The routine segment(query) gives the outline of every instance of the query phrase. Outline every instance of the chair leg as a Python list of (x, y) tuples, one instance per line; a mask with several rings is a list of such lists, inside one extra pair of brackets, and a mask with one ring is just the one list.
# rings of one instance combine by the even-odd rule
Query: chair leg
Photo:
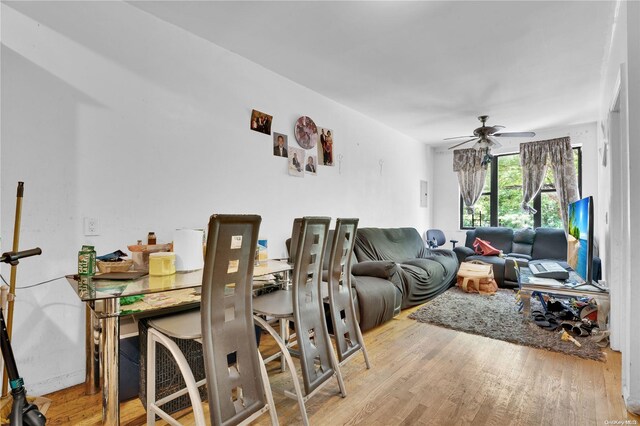
[(359, 326), (356, 326), (357, 339), (359, 341), (365, 362), (366, 367), (367, 369), (371, 369), (371, 365), (369, 359), (367, 351), (361, 331)]
[(156, 342), (152, 333), (150, 333), (151, 329), (150, 328), (147, 337), (147, 356), (146, 375), (147, 391), (146, 393), (147, 425), (154, 426), (156, 414), (154, 409), (152, 408), (156, 400), (155, 396), (156, 384), (156, 373), (155, 369), (156, 365)]
[(342, 398), (346, 397), (346, 390), (341, 372), (334, 349), (333, 350), (333, 345), (330, 345), (329, 352), (332, 366), (333, 366), (340, 391)]
[(309, 422), (304, 403), (304, 398), (293, 361), (286, 345), (276, 331), (264, 320), (258, 316), (254, 314), (254, 320), (260, 327), (269, 332), (280, 348), (285, 358), (286, 363), (288, 364), (294, 387), (295, 393), (297, 398), (300, 411), (302, 417), (302, 421), (305, 426), (309, 426)]
[(269, 412), (271, 420), (272, 425), (278, 426), (279, 424), (277, 413), (275, 408), (275, 404), (272, 391), (270, 384), (269, 379), (266, 368), (262, 357), (258, 348), (258, 356), (260, 363), (260, 368), (264, 386), (264, 390), (268, 405), (269, 405)]
[[(186, 385), (193, 409), (195, 422), (196, 426), (206, 426), (203, 408), (197, 384), (190, 367), (184, 355), (175, 342), (152, 328), (148, 329), (148, 345), (153, 345), (153, 350), (148, 346), (149, 354), (153, 353), (153, 359), (148, 359), (147, 364), (152, 366), (147, 368), (148, 374), (153, 371), (153, 380), (150, 380), (147, 376), (147, 419), (149, 423), (150, 415), (153, 419), (150, 424), (155, 424), (155, 413), (171, 424), (180, 424), (163, 411), (156, 405), (155, 396), (155, 365), (156, 343), (161, 344), (167, 348), (173, 357), (185, 381)], [(153, 399), (150, 398), (150, 388), (151, 381), (153, 381)]]
[(366, 368), (370, 370), (371, 366), (361, 330), (359, 324), (356, 319), (355, 308), (354, 304), (353, 299), (350, 294), (352, 316), (355, 322), (355, 327), (358, 341), (361, 347), (362, 352), (364, 357)]
[[(286, 345), (288, 342), (288, 337), (289, 331), (288, 329), (289, 325), (289, 321), (281, 318), (279, 321), (280, 331), (280, 335)], [(280, 359), (281, 359), (281, 372), (285, 372), (286, 370), (286, 364), (285, 359), (283, 354)]]

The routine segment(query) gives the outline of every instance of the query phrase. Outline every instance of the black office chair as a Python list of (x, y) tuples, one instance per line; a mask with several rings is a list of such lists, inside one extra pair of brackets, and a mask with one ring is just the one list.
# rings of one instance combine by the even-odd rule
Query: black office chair
[[(445, 235), (442, 230), (438, 229), (430, 229), (426, 231), (426, 239), (429, 249), (435, 249), (445, 244), (446, 243), (446, 239)], [(456, 244), (459, 240), (449, 240), (452, 244), (452, 248), (455, 248)]]

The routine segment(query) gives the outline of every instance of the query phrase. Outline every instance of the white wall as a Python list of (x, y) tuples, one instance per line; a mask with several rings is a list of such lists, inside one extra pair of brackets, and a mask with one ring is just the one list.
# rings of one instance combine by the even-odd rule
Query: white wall
[[(433, 210), (433, 226), (444, 231), (447, 238), (459, 240), (460, 244), (464, 246), (466, 231), (460, 230), (459, 221), (459, 190), (456, 172), (452, 172), (453, 152), (445, 146), (434, 150), (434, 172), (435, 178), (434, 205), (438, 207)], [(587, 123), (560, 129), (535, 130), (536, 134), (535, 140), (544, 140), (567, 136), (571, 138), (572, 146), (582, 146), (582, 163), (583, 173), (582, 184), (582, 196), (594, 195), (594, 204), (598, 206), (598, 181), (596, 171), (598, 162), (597, 155), (597, 134), (596, 123)], [(519, 152), (519, 145), (523, 139), (511, 138), (500, 142), (503, 146), (501, 148), (492, 150), (492, 154), (499, 154)], [(598, 219), (596, 214), (596, 224)]]
[[(609, 57), (603, 67), (602, 89), (600, 108), (601, 121), (609, 131), (602, 135), (602, 144), (606, 139), (610, 144), (610, 164), (600, 172), (609, 176), (610, 186), (606, 189), (609, 222), (605, 224), (605, 236), (610, 239), (609, 273), (607, 277), (610, 281), (612, 309), (612, 347), (622, 352), (622, 394), (628, 410), (640, 415), (640, 334), (637, 329), (640, 319), (640, 310), (636, 309), (640, 301), (640, 288), (634, 280), (640, 273), (640, 265), (635, 261), (632, 248), (640, 232), (640, 194), (637, 187), (640, 182), (640, 170), (636, 166), (640, 160), (640, 123), (637, 119), (640, 115), (640, 4), (636, 2), (619, 2)], [(612, 102), (617, 94), (619, 84), (619, 107), (612, 108)]]
[[(282, 256), (293, 218), (302, 215), (359, 216), (361, 226), (413, 226), (422, 231), (430, 225), (431, 199), (429, 209), (419, 207), (419, 180), (428, 180), (433, 189), (431, 148), (177, 27), (168, 24), (125, 3), (94, 2), (2, 4), (2, 145), (1, 160), (3, 248), (11, 246), (16, 181), (26, 181), (20, 248), (40, 246), (44, 255), (20, 263), (18, 286), (72, 273), (76, 267), (76, 254), (82, 243), (94, 243), (99, 254), (121, 249), (154, 230), (160, 241), (170, 241), (173, 228), (205, 226), (211, 213), (256, 213), (263, 216), (261, 237), (269, 239), (270, 256)], [(84, 381), (84, 308), (64, 280), (17, 293), (13, 348), (31, 394), (48, 392)], [(343, 156), (341, 167), (321, 167), (317, 176), (289, 177), (284, 159), (272, 156), (272, 137), (248, 130), (252, 107), (274, 115), (272, 130), (289, 135), (289, 144), (295, 144), (292, 128), (300, 115), (310, 115), (317, 124), (335, 130), (335, 157)], [(83, 237), (82, 220), (89, 216), (99, 219), (100, 237)]]
[[(627, 37), (628, 55), (627, 59), (628, 115), (629, 166), (629, 182), (630, 186), (629, 209), (629, 225), (628, 236), (631, 250), (640, 234), (640, 192), (637, 187), (640, 183), (640, 168), (636, 166), (640, 163), (640, 90), (640, 2), (629, 2), (627, 12)], [(630, 258), (630, 278), (626, 285), (628, 289), (628, 326), (626, 332), (626, 337), (629, 342), (629, 352), (623, 367), (623, 374), (628, 374), (628, 388), (623, 392), (627, 408), (635, 413), (640, 415), (640, 334), (636, 328), (640, 322), (640, 310), (636, 308), (640, 302), (640, 288), (637, 284), (637, 279), (640, 275), (640, 263), (636, 261), (629, 250)]]

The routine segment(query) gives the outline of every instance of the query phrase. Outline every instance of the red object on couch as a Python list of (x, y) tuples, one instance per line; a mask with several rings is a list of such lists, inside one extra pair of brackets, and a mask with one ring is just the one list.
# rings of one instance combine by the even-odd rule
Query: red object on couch
[(485, 256), (493, 256), (493, 255), (497, 256), (501, 255), (501, 251), (492, 246), (488, 241), (483, 240), (479, 238), (474, 239), (473, 248), (477, 254)]

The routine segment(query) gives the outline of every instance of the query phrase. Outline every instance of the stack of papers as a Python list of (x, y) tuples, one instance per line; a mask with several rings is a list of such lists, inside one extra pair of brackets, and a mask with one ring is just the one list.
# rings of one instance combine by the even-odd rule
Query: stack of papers
[(559, 288), (564, 287), (564, 283), (560, 281), (554, 279), (548, 278), (541, 278), (532, 276), (528, 278), (528, 283), (531, 284), (540, 285)]

